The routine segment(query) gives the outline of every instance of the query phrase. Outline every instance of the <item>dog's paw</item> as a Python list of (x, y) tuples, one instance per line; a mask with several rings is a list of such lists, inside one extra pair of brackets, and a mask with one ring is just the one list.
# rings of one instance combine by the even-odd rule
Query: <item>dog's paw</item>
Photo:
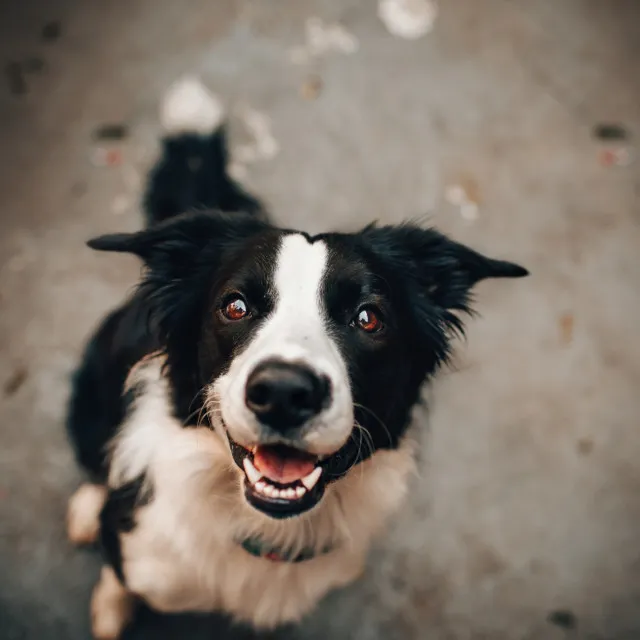
[(93, 591), (91, 602), (91, 620), (92, 634), (96, 640), (117, 640), (133, 617), (135, 602), (134, 596), (121, 584), (111, 567), (104, 566), (100, 578)]
[(85, 483), (76, 491), (69, 501), (67, 513), (67, 535), (72, 544), (81, 545), (93, 544), (97, 539), (100, 527), (99, 516), (105, 501), (107, 492), (104, 486), (95, 484)]

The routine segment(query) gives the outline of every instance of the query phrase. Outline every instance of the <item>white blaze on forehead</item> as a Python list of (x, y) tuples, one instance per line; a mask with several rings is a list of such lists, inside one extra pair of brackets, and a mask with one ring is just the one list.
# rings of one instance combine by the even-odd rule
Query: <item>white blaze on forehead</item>
[(316, 319), (322, 323), (321, 294), (322, 281), (327, 265), (327, 248), (324, 242), (319, 241), (312, 244), (303, 235), (293, 234), (284, 237), (278, 255), (274, 277), (276, 300), (275, 311), (277, 315), (291, 314), (291, 321)]
[(328, 252), (325, 242), (319, 241), (312, 243), (300, 233), (283, 236), (276, 258), (273, 280), (274, 309), (257, 335), (247, 354), (260, 360), (272, 357), (292, 361), (299, 361), (319, 370), (329, 365), (328, 359), (333, 350), (326, 326), (322, 298), (322, 285), (327, 266)]
[(322, 285), (327, 266), (328, 252), (326, 244), (321, 241), (311, 243), (303, 234), (290, 234), (283, 237), (275, 258), (275, 264), (271, 288), (274, 299), (274, 309), (240, 358), (243, 363), (244, 375), (265, 359), (276, 358), (291, 362), (300, 362), (325, 373), (330, 373), (326, 368), (337, 370), (335, 360), (337, 349), (333, 344), (327, 331), (322, 300)]

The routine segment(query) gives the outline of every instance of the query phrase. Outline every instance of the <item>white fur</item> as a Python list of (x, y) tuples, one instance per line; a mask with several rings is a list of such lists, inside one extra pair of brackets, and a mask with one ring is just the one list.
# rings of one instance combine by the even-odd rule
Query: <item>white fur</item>
[(100, 578), (93, 591), (91, 602), (91, 624), (93, 636), (98, 640), (115, 640), (120, 637), (121, 633), (132, 619), (135, 605), (134, 597), (120, 582), (111, 567), (104, 566), (102, 569)]
[(221, 101), (203, 85), (197, 77), (186, 77), (175, 83), (169, 88), (165, 95), (160, 108), (160, 121), (167, 134), (174, 135), (186, 132), (198, 133), (208, 135), (223, 123), (225, 112)]
[[(168, 385), (162, 374), (162, 356), (147, 360), (131, 374), (130, 383), (144, 382), (145, 390), (114, 442), (110, 483), (113, 488), (146, 472), (154, 494), (148, 505), (137, 508), (135, 529), (120, 536), (126, 586), (161, 611), (222, 610), (262, 628), (300, 619), (331, 589), (348, 584), (360, 575), (371, 540), (403, 499), (413, 464), (413, 446), (408, 436), (398, 450), (378, 452), (329, 487), (319, 505), (301, 516), (284, 520), (273, 520), (247, 504), (242, 495), (243, 472), (234, 465), (224, 436), (207, 428), (184, 428), (169, 414)], [(253, 534), (276, 546), (294, 551), (312, 547), (319, 551), (331, 544), (333, 551), (300, 563), (278, 563), (252, 556), (237, 543)], [(323, 248), (309, 253), (309, 259), (319, 261)]]
[(106, 488), (101, 485), (85, 483), (76, 491), (69, 501), (67, 515), (67, 534), (70, 541), (76, 545), (91, 544), (97, 541), (99, 530), (99, 515), (106, 498)]
[(248, 376), (262, 362), (274, 358), (290, 362), (302, 363), (330, 380), (332, 389), (331, 403), (308, 426), (303, 441), (306, 449), (317, 455), (333, 453), (345, 443), (353, 428), (354, 415), (347, 368), (336, 344), (327, 331), (325, 312), (322, 303), (322, 284), (327, 265), (327, 247), (323, 241), (310, 242), (301, 233), (284, 236), (277, 256), (274, 278), (276, 304), (271, 316), (254, 336), (246, 350), (234, 359), (227, 373), (216, 380), (209, 399), (218, 406), (232, 439), (247, 447), (258, 442), (259, 425), (245, 403), (245, 389)]

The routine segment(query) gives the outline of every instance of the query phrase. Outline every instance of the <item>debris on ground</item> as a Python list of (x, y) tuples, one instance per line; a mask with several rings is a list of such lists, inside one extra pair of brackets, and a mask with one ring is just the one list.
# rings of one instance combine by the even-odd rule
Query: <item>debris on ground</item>
[(118, 149), (112, 149), (104, 147), (96, 147), (91, 154), (91, 161), (94, 166), (99, 167), (111, 167), (120, 166), (123, 161), (123, 157), (122, 152)]
[(624, 142), (629, 140), (631, 136), (629, 132), (623, 125), (616, 123), (599, 123), (593, 127), (592, 133), (595, 138), (607, 144), (607, 146), (600, 148), (598, 152), (598, 161), (601, 166), (608, 167), (626, 167), (632, 164), (635, 160), (635, 150)]
[(577, 441), (577, 449), (578, 453), (584, 456), (589, 455), (593, 451), (594, 445), (593, 441), (587, 438), (583, 438)]
[(5, 382), (4, 387), (4, 396), (12, 396), (22, 387), (28, 376), (28, 369), (23, 365), (19, 365)]
[(561, 340), (563, 344), (567, 345), (571, 343), (573, 336), (575, 321), (573, 314), (569, 313), (563, 313), (559, 318), (558, 322)]
[(599, 153), (598, 157), (600, 165), (607, 167), (613, 166), (624, 167), (631, 165), (635, 159), (635, 154), (632, 148), (624, 146), (602, 149)]
[(129, 127), (125, 124), (112, 123), (110, 124), (99, 125), (94, 132), (93, 137), (98, 140), (107, 140), (109, 141), (122, 140), (128, 137), (129, 133)]
[(45, 61), (41, 58), (37, 56), (27, 58), (23, 62), (12, 61), (6, 64), (5, 69), (5, 76), (10, 93), (14, 95), (25, 95), (29, 90), (29, 86), (27, 82), (27, 75), (41, 73), (45, 68)]
[(353, 54), (359, 49), (359, 42), (355, 35), (350, 32), (343, 26), (337, 23), (332, 24), (324, 23), (320, 18), (312, 17), (305, 22), (305, 44), (294, 48), (290, 52), (290, 61), (295, 64), (306, 64), (312, 59), (333, 52), (345, 54)]
[(54, 41), (60, 38), (62, 30), (61, 27), (61, 23), (57, 21), (50, 21), (44, 25), (41, 32), (41, 36), (44, 41)]
[(566, 630), (574, 630), (577, 626), (577, 619), (574, 613), (568, 610), (557, 610), (549, 613), (547, 617), (548, 622), (556, 626)]
[(599, 123), (593, 129), (593, 136), (599, 139), (607, 141), (616, 140), (621, 141), (626, 140), (630, 137), (628, 131), (623, 125), (611, 123)]
[(9, 62), (5, 67), (5, 76), (10, 93), (17, 96), (26, 94), (28, 91), (28, 87), (22, 65), (17, 62)]
[(303, 98), (310, 101), (318, 98), (322, 91), (323, 87), (323, 81), (319, 76), (313, 75), (306, 79), (304, 83), (301, 85), (300, 94)]
[(251, 139), (249, 143), (238, 145), (232, 149), (229, 171), (236, 180), (246, 176), (246, 165), (261, 161), (273, 159), (279, 152), (280, 147), (272, 132), (271, 119), (265, 114), (249, 106), (244, 105), (239, 111), (239, 117)]
[(117, 216), (122, 215), (126, 213), (132, 209), (135, 201), (132, 197), (126, 194), (120, 194), (115, 197), (112, 203), (112, 213)]
[(449, 185), (445, 191), (445, 198), (448, 203), (458, 208), (462, 218), (468, 221), (474, 221), (479, 217), (480, 191), (476, 181), (471, 178), (466, 178), (457, 183)]
[(397, 37), (411, 40), (418, 39), (433, 29), (438, 13), (438, 4), (433, 0), (379, 0), (378, 11), (378, 16), (390, 33)]

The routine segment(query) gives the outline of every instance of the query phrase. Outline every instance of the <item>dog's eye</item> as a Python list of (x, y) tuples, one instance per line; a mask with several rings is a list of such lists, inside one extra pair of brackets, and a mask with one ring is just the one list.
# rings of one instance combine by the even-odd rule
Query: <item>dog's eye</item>
[(353, 323), (357, 327), (368, 333), (375, 333), (379, 331), (383, 328), (383, 323), (379, 313), (370, 307), (364, 307), (358, 311)]
[(228, 320), (237, 321), (246, 317), (249, 314), (247, 305), (244, 299), (238, 295), (234, 295), (226, 300), (222, 308), (222, 313)]

